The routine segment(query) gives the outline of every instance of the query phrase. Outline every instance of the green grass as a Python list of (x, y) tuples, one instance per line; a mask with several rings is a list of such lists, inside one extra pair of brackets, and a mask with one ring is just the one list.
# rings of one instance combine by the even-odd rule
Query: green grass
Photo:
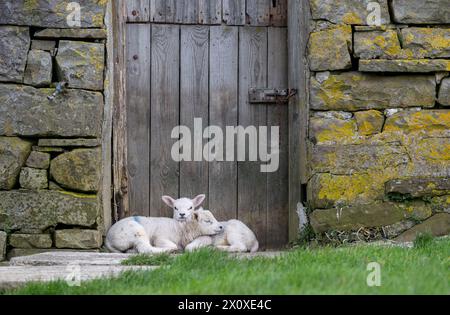
[[(419, 242), (420, 246), (410, 249), (394, 247), (370, 246), (360, 246), (336, 248), (304, 249), (293, 250), (277, 258), (258, 258), (251, 260), (240, 260), (216, 251), (204, 250), (194, 253), (181, 255), (171, 260), (164, 258), (160, 261), (164, 266), (152, 272), (128, 272), (114, 280), (100, 280), (84, 283), (79, 287), (69, 287), (63, 281), (47, 284), (31, 284), (6, 294), (225, 294), (267, 294), (271, 295), (292, 294), (450, 294), (450, 239)], [(381, 287), (368, 287), (366, 281), (368, 274), (367, 265), (372, 262), (378, 262), (381, 266)], [(136, 260), (142, 264), (145, 259), (141, 257)]]
[(172, 264), (175, 259), (174, 257), (168, 254), (154, 255), (148, 255), (140, 254), (131, 257), (123, 261), (121, 264), (125, 266), (160, 266)]

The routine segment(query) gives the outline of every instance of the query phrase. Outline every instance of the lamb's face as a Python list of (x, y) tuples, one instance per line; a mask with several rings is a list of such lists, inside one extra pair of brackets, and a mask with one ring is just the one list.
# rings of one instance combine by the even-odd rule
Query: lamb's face
[(219, 223), (210, 211), (206, 210), (199, 210), (194, 212), (194, 218), (198, 221), (199, 225), (200, 231), (203, 235), (210, 235), (208, 236), (216, 235), (222, 232), (223, 232), (224, 228), (222, 224)]
[(205, 199), (205, 195), (199, 195), (193, 199), (183, 198), (175, 200), (168, 196), (163, 196), (162, 199), (165, 203), (173, 209), (173, 218), (178, 221), (183, 222), (191, 220), (196, 207), (200, 206)]
[(178, 220), (179, 221), (187, 221), (191, 219), (195, 209), (194, 204), (191, 199), (186, 198), (182, 198), (182, 199), (175, 200), (173, 208), (174, 212), (174, 219)]

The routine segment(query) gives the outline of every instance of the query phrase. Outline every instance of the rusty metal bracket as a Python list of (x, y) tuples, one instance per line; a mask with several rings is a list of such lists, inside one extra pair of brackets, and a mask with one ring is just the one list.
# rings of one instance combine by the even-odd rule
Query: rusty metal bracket
[(286, 105), (291, 97), (295, 96), (297, 94), (297, 90), (291, 89), (264, 88), (263, 88), (250, 88), (249, 93), (249, 104), (282, 104)]

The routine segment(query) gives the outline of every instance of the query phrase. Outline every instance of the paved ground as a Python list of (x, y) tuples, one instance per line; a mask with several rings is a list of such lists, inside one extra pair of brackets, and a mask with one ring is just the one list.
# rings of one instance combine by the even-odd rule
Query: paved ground
[(93, 253), (81, 252), (50, 252), (30, 256), (18, 257), (12, 258), (8, 266), (0, 266), (0, 289), (6, 289), (15, 288), (29, 282), (47, 282), (57, 280), (65, 280), (84, 281), (107, 277), (115, 277), (125, 271), (134, 270), (152, 270), (159, 267), (154, 267), (122, 266), (120, 262), (130, 256), (126, 254)]
[(28, 256), (11, 258), (10, 263), (11, 266), (49, 266), (79, 265), (102, 266), (115, 266), (120, 265), (122, 261), (130, 257), (130, 255), (128, 254), (93, 253), (81, 252), (49, 252)]
[(90, 266), (86, 265), (82, 266), (74, 266), (70, 265), (68, 266), (20, 266), (0, 267), (0, 289), (9, 289), (16, 288), (29, 282), (46, 282), (58, 280), (73, 281), (83, 281), (92, 280), (105, 277), (114, 277), (120, 275), (123, 271), (138, 270), (152, 270), (158, 267), (141, 267), (119, 266)]

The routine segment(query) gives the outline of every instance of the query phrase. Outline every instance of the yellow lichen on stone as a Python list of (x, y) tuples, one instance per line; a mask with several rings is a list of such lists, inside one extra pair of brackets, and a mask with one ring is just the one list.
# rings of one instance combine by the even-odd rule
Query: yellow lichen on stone
[(331, 107), (337, 105), (339, 100), (346, 100), (350, 101), (352, 97), (345, 95), (344, 91), (345, 87), (345, 83), (342, 79), (341, 81), (338, 76), (331, 76), (322, 84), (320, 92), (318, 93), (318, 97), (322, 99), (324, 103), (328, 104)]
[(385, 183), (396, 178), (398, 173), (395, 169), (385, 169), (383, 170), (370, 170), (369, 172), (360, 174), (354, 174), (349, 176), (343, 175), (321, 174), (319, 180), (319, 190), (317, 194), (318, 200), (325, 200), (334, 203), (349, 204), (369, 202), (383, 199), (384, 193), (384, 187)]
[(389, 117), (386, 123), (384, 131), (387, 132), (402, 132), (406, 133), (415, 132), (426, 130), (446, 130), (450, 129), (450, 110), (421, 110), (423, 111), (411, 112), (401, 112)]
[(364, 136), (368, 136), (376, 134), (381, 132), (384, 122), (384, 115), (379, 111), (373, 110), (369, 110), (371, 111), (356, 112), (355, 117), (357, 122), (358, 128), (359, 133)]
[(353, 12), (348, 12), (342, 17), (342, 21), (346, 24), (353, 25), (360, 25), (365, 24), (365, 23), (362, 19), (357, 13)]
[(24, 3), (23, 7), (24, 11), (31, 11), (35, 10), (39, 8), (39, 1), (37, 0), (25, 0)]
[[(431, 163), (435, 161), (450, 161), (450, 138), (447, 138), (447, 143), (443, 143), (445, 138), (431, 138), (427, 139), (424, 139), (418, 143), (416, 152), (421, 158), (426, 160)], [(450, 168), (450, 163), (449, 166)]]
[(356, 132), (355, 123), (352, 121), (348, 121), (340, 124), (329, 124), (327, 129), (322, 130), (315, 135), (317, 140), (319, 143), (334, 142), (339, 142), (355, 138), (357, 136)]
[(98, 197), (95, 195), (91, 195), (79, 193), (72, 192), (66, 191), (57, 191), (57, 193), (61, 193), (60, 194), (74, 197), (82, 199), (95, 199)]

